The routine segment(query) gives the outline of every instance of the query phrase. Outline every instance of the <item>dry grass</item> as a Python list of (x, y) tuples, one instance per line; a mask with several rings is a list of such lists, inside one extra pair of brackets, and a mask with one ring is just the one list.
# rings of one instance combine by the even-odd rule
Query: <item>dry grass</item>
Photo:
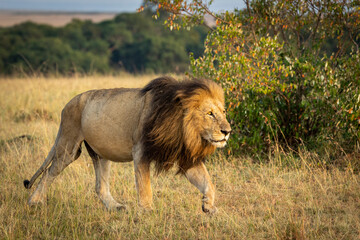
[[(45, 207), (28, 207), (26, 203), (31, 192), (23, 188), (22, 180), (31, 177), (43, 161), (54, 141), (58, 126), (60, 112), (65, 103), (78, 93), (94, 88), (131, 87), (143, 85), (154, 76), (140, 77), (125, 76), (121, 77), (98, 77), (75, 79), (14, 79), (0, 80), (0, 167), (0, 239), (209, 239), (360, 239), (360, 194), (359, 175), (352, 172), (350, 167), (345, 172), (335, 168), (328, 170), (309, 166), (307, 157), (291, 160), (301, 162), (297, 168), (281, 168), (275, 159), (269, 164), (254, 164), (251, 159), (241, 158), (225, 159), (220, 155), (214, 157), (206, 164), (217, 188), (217, 205), (220, 211), (214, 217), (201, 213), (201, 195), (185, 178), (171, 174), (152, 178), (155, 210), (151, 212), (143, 212), (138, 208), (137, 203), (132, 164), (112, 164), (111, 187), (114, 197), (129, 207), (127, 212), (108, 212), (99, 201), (94, 190), (95, 177), (92, 165), (86, 151), (58, 177), (48, 192), (48, 200)], [(24, 134), (25, 138), (15, 138)]]

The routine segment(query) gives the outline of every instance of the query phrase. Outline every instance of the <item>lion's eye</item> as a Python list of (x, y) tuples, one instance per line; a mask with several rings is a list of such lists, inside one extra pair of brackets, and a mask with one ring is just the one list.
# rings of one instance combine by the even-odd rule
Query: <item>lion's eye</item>
[(210, 110), (207, 114), (207, 115), (212, 116), (214, 116), (213, 112), (211, 111)]

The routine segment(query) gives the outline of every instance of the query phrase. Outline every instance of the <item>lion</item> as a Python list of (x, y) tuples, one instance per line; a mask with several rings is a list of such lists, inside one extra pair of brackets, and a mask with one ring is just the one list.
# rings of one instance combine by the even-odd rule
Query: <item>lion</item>
[(134, 162), (135, 180), (139, 205), (144, 209), (152, 209), (152, 191), (150, 181), (150, 164), (154, 161), (156, 173), (165, 172), (175, 165), (178, 167), (177, 173), (183, 174), (203, 194), (202, 203), (202, 210), (207, 213), (213, 213), (217, 211), (214, 205), (215, 195), (215, 189), (204, 163), (206, 157), (214, 152), (216, 148), (220, 148), (225, 146), (231, 131), (231, 127), (226, 118), (224, 103), (224, 94), (222, 88), (213, 81), (201, 79), (186, 79), (182, 81), (178, 81), (170, 77), (161, 77), (151, 81), (143, 88), (124, 88), (93, 90), (85, 92), (74, 97), (63, 109), (61, 115), (61, 122), (55, 142), (44, 162), (30, 180), (23, 181), (25, 188), (30, 189), (39, 175), (43, 175), (36, 189), (27, 201), (31, 205), (44, 203), (46, 199), (46, 191), (53, 181), (66, 167), (80, 156), (83, 142), (93, 162), (96, 178), (95, 189), (98, 196), (108, 210), (126, 208), (113, 199), (109, 189), (110, 162)]

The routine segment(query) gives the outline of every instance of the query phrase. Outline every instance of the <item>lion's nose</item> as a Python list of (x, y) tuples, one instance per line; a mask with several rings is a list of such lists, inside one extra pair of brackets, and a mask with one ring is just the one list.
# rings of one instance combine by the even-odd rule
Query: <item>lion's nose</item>
[(226, 137), (229, 133), (230, 135), (231, 129), (230, 131), (228, 130), (221, 130), (221, 134), (222, 132)]

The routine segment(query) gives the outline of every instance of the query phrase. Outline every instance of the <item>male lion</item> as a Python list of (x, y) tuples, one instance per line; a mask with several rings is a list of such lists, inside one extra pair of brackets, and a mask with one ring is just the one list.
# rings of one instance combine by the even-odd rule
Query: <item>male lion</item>
[(29, 200), (30, 205), (45, 202), (47, 189), (58, 174), (81, 154), (81, 144), (84, 143), (93, 161), (96, 177), (96, 191), (99, 197), (108, 209), (120, 209), (124, 206), (115, 201), (109, 191), (109, 183), (110, 161), (121, 162), (134, 161), (136, 186), (140, 206), (146, 209), (152, 208), (152, 192), (150, 182), (150, 163), (154, 161), (157, 172), (169, 170), (174, 164), (178, 166), (178, 173), (183, 173), (191, 183), (197, 187), (204, 195), (202, 208), (204, 212), (212, 213), (216, 211), (214, 204), (215, 192), (208, 173), (204, 164), (205, 157), (213, 152), (218, 147), (225, 147), (231, 128), (226, 118), (224, 108), (224, 96), (222, 88), (210, 80), (187, 80), (179, 82), (169, 77), (161, 77), (152, 81), (142, 89), (117, 89), (95, 90), (89, 91), (76, 96), (62, 110), (60, 127), (54, 144), (43, 164), (31, 179), (24, 181), (24, 186), (29, 189), (42, 172), (43, 177)]

